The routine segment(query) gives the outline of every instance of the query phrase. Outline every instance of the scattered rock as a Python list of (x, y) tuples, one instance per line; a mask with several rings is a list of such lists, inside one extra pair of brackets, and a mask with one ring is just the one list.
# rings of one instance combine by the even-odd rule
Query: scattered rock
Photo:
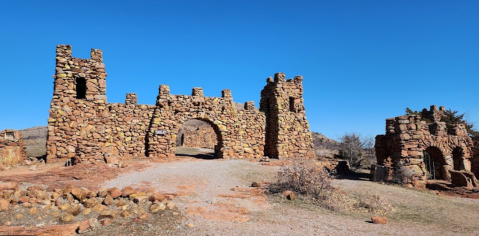
[(287, 190), (289, 191), (285, 191), (282, 193), (282, 197), (287, 199), (290, 200), (295, 200), (296, 198), (296, 196), (294, 192)]
[(73, 205), (66, 210), (66, 212), (67, 212), (73, 215), (73, 216), (77, 216), (78, 215), (82, 212), (81, 210), (81, 206), (78, 204), (74, 204), (76, 205)]
[(111, 189), (107, 189), (108, 194), (114, 199), (115, 199), (121, 196), (122, 194), (122, 192), (117, 188), (109, 188)]
[(98, 200), (94, 198), (89, 198), (91, 199), (86, 200), (83, 204), (85, 208), (91, 208), (99, 204)]
[(128, 196), (133, 194), (135, 193), (134, 189), (130, 186), (126, 186), (128, 187), (123, 188), (121, 191), (123, 197), (128, 197)]
[(2, 211), (7, 210), (10, 204), (8, 201), (2, 198), (0, 198), (0, 211)]
[(114, 201), (112, 196), (108, 195), (107, 195), (103, 201), (103, 204), (108, 206), (114, 204)]
[(29, 214), (32, 215), (36, 215), (38, 212), (38, 208), (37, 207), (33, 207), (29, 210)]
[(66, 213), (62, 215), (60, 219), (63, 222), (70, 222), (74, 220), (74, 216), (72, 214)]
[(130, 211), (126, 210), (125, 210), (121, 212), (120, 215), (122, 217), (127, 218), (131, 216), (132, 214)]
[(90, 229), (90, 220), (87, 219), (80, 222), (80, 224), (78, 228), (78, 233), (82, 234), (83, 233), (88, 232)]
[(388, 220), (388, 218), (387, 217), (377, 216), (373, 216), (371, 219), (371, 221), (375, 224), (387, 224)]
[(162, 202), (163, 201), (165, 200), (165, 196), (159, 193), (155, 193), (153, 194), (149, 197), (149, 201), (153, 202), (158, 201)]
[(173, 210), (175, 207), (176, 206), (175, 203), (171, 202), (169, 202), (165, 205), (169, 208), (167, 209)]

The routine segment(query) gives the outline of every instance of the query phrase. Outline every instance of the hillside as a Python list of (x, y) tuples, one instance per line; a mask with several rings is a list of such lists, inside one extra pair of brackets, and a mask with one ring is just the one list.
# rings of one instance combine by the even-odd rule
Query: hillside
[(22, 138), (24, 139), (24, 143), (26, 147), (27, 155), (27, 156), (32, 157), (37, 157), (44, 156), (46, 153), (46, 145), (47, 131), (47, 127), (45, 126), (37, 126), (35, 127), (28, 128), (20, 131), (22, 134)]

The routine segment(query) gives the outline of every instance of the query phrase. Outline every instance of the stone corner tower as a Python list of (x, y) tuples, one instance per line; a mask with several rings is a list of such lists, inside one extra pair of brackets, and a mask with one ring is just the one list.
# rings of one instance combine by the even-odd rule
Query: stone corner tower
[(261, 92), (260, 110), (266, 113), (266, 130), (264, 154), (272, 158), (310, 158), (315, 157), (313, 147), (311, 134), (308, 121), (306, 117), (303, 96), (302, 76), (297, 76), (292, 79), (286, 80), (285, 73), (276, 73), (273, 80), (271, 77), (267, 79), (267, 84)]

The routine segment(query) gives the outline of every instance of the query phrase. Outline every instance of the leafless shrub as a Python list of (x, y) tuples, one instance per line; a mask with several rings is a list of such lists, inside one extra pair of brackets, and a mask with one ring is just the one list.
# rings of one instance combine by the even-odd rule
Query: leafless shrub
[(393, 172), (392, 177), (392, 182), (399, 184), (405, 184), (416, 174), (413, 169), (410, 169), (406, 168), (400, 164)]
[(300, 194), (305, 195), (314, 199), (319, 199), (319, 198), (323, 192), (331, 188), (331, 179), (328, 173), (321, 167), (316, 166), (312, 161), (300, 159), (301, 160), (294, 160), (291, 165), (283, 166), (278, 174), (278, 182), (271, 186), (273, 192), (280, 192), (288, 190), (294, 191)]
[(372, 194), (369, 198), (365, 199), (361, 199), (356, 207), (366, 209), (367, 211), (375, 214), (386, 215), (394, 211), (393, 207), (388, 203), (386, 199), (380, 195), (376, 194)]
[(375, 150), (374, 146), (376, 141), (372, 135), (362, 136), (361, 134), (353, 133), (347, 133), (338, 139), (340, 139), (339, 153), (341, 157), (348, 160), (350, 164), (351, 168), (356, 169), (363, 166), (369, 166), (375, 162)]
[(278, 182), (268, 186), (271, 193), (281, 193), (288, 190), (293, 191), (310, 200), (315, 204), (333, 211), (368, 211), (380, 214), (385, 214), (392, 211), (392, 208), (387, 201), (378, 195), (373, 195), (369, 198), (365, 200), (349, 195), (339, 189), (332, 186), (332, 179), (322, 166), (316, 165), (314, 161), (301, 159), (291, 161), (290, 165), (283, 166), (278, 173)]

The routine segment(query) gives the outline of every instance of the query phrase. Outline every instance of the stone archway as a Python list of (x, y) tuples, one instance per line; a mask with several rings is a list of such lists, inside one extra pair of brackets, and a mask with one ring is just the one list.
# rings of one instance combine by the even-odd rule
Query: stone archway
[[(180, 128), (177, 135), (176, 148), (176, 154), (180, 154), (182, 156), (193, 156), (199, 158), (209, 159), (218, 158), (223, 158), (223, 137), (221, 132), (218, 126), (214, 123), (208, 119), (202, 118), (191, 118), (178, 127), (182, 127)], [(200, 155), (184, 153), (185, 147), (187, 151), (187, 148), (193, 148), (212, 149), (214, 153), (208, 154), (208, 151), (205, 152), (206, 155), (200, 154)], [(178, 152), (180, 149), (184, 149), (183, 151)]]
[(455, 147), (452, 152), (453, 165), (453, 169), (458, 171), (465, 170), (464, 159), (464, 152), (462, 148), (460, 147)]
[(447, 180), (448, 178), (448, 172), (446, 167), (447, 165), (445, 158), (441, 150), (437, 147), (432, 146), (427, 148), (424, 151), (424, 159), (425, 167), (427, 174), (427, 179), (440, 179)]

